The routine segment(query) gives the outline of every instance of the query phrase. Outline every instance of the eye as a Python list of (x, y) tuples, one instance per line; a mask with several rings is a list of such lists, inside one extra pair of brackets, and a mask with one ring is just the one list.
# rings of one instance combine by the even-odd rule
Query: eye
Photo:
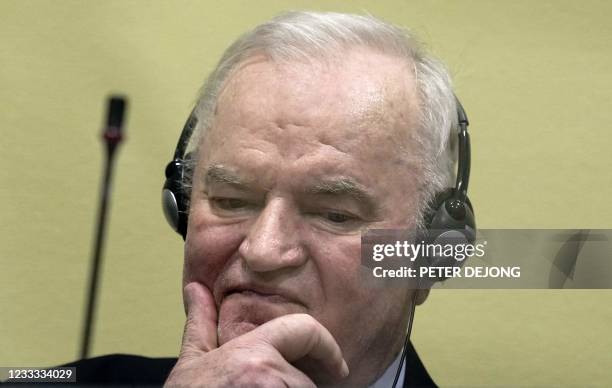
[(216, 197), (209, 200), (215, 208), (226, 210), (238, 210), (243, 209), (251, 205), (245, 200), (237, 198), (230, 198)]
[(324, 217), (330, 222), (339, 224), (349, 222), (347, 221), (351, 221), (355, 218), (348, 215), (342, 213), (334, 212), (326, 212), (325, 214), (324, 212)]
[(366, 222), (360, 216), (344, 211), (320, 209), (311, 213), (313, 224), (322, 230), (332, 233), (347, 234), (357, 233)]

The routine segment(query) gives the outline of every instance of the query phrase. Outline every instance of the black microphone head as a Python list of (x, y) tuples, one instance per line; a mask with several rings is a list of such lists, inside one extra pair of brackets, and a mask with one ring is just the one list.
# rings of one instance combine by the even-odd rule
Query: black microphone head
[(107, 101), (107, 116), (106, 125), (103, 130), (102, 137), (107, 144), (108, 148), (108, 152), (112, 154), (115, 148), (123, 139), (122, 128), (127, 102), (124, 97), (115, 95), (116, 96), (110, 96)]
[(107, 127), (112, 127), (118, 129), (120, 129), (122, 125), (126, 106), (127, 103), (125, 98), (121, 96), (112, 96), (108, 99), (107, 112)]

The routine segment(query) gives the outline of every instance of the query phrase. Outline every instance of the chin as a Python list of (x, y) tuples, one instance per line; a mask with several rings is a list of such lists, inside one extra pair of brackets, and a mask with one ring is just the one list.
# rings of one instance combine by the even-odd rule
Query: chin
[(220, 346), (230, 341), (255, 329), (259, 325), (249, 322), (222, 322), (220, 319), (218, 329), (218, 341)]
[(265, 323), (278, 317), (289, 314), (305, 312), (304, 308), (292, 303), (275, 303), (248, 296), (235, 295), (224, 299), (219, 307), (218, 336), (219, 346), (237, 337), (245, 334)]

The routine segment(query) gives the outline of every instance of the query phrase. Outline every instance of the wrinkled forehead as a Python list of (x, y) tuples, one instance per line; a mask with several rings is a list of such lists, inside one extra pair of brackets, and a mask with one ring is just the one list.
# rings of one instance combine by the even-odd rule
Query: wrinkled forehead
[(307, 121), (301, 124), (309, 125), (321, 120), (333, 120), (354, 126), (363, 123), (387, 124), (384, 121), (403, 120), (409, 125), (417, 113), (416, 92), (412, 65), (401, 59), (363, 49), (347, 51), (343, 57), (305, 62), (292, 61), (280, 63), (271, 61), (262, 56), (255, 56), (241, 63), (230, 75), (219, 95), (215, 117), (237, 121), (245, 119), (256, 119), (277, 120), (281, 123), (288, 118), (300, 118)]
[(364, 50), (348, 52), (342, 59), (328, 61), (296, 62), (275, 63), (262, 56), (252, 57), (235, 69), (226, 82), (219, 96), (211, 127), (203, 138), (201, 162), (205, 163), (209, 156), (222, 148), (235, 148), (237, 143), (274, 143), (278, 149), (305, 154), (325, 144), (347, 154), (355, 155), (365, 163), (369, 163), (380, 155), (418, 166), (418, 144), (413, 140), (418, 118), (418, 106), (412, 66), (396, 58)]

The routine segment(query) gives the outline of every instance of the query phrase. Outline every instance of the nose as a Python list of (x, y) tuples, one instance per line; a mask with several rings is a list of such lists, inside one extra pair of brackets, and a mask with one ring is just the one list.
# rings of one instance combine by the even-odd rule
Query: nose
[(259, 214), (240, 246), (239, 253), (250, 269), (255, 272), (269, 272), (286, 268), (298, 267), (305, 263), (307, 256), (303, 245), (300, 230), (298, 215), (284, 199), (278, 198), (269, 201)]

